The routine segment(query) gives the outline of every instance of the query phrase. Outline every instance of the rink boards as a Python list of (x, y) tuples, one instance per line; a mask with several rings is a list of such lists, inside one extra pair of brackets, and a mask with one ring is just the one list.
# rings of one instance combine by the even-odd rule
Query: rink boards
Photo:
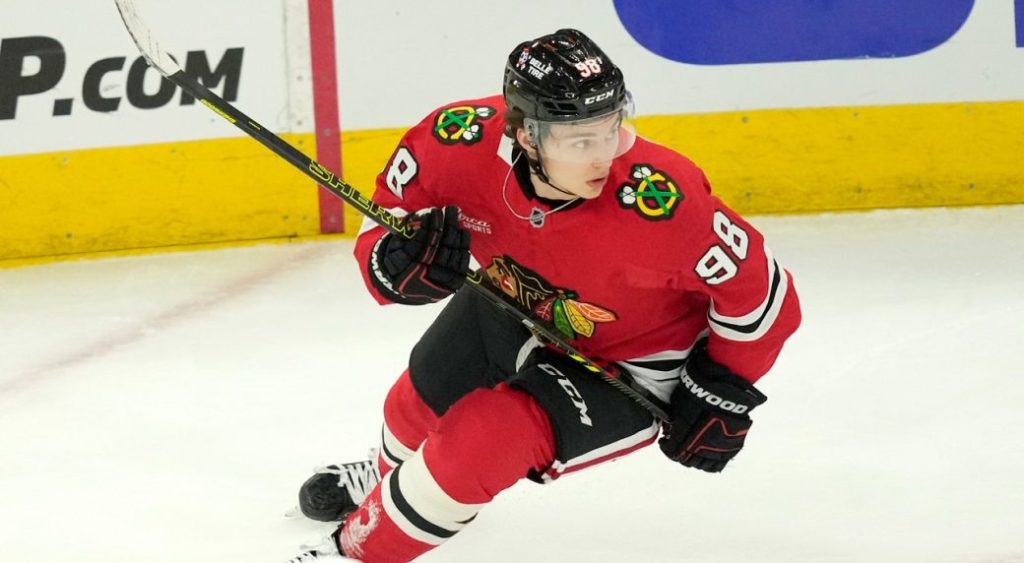
[[(640, 134), (679, 150), (705, 169), (716, 192), (744, 213), (786, 213), (897, 207), (982, 205), (1024, 202), (1024, 174), (1017, 158), (1024, 144), (1024, 18), (1018, 5), (941, 0), (946, 9), (916, 9), (911, 2), (885, 17), (920, 20), (881, 35), (858, 35), (858, 27), (829, 11), (788, 14), (817, 28), (793, 31), (784, 41), (761, 41), (756, 19), (731, 21), (732, 12), (671, 13), (660, 23), (646, 18), (639, 5), (617, 2), (595, 6), (582, 16), (570, 6), (536, 6), (535, 16), (515, 30), (467, 35), (421, 25), (436, 20), (436, 6), (392, 0), (366, 5), (336, 4), (333, 22), (313, 21), (314, 27), (335, 24), (343, 178), (368, 194), (404, 130), (445, 101), (497, 93), (502, 59), (515, 41), (573, 22), (599, 41), (625, 71), (638, 105)], [(180, 93), (165, 87), (138, 57), (110, 2), (60, 8), (75, 11), (59, 21), (46, 17), (46, 0), (10, 0), (23, 16), (0, 31), (0, 266), (99, 252), (142, 252), (188, 245), (219, 245), (320, 235), (324, 210), (314, 185), (268, 151)], [(151, 0), (137, 2), (169, 49), (224, 97), (312, 156), (318, 140), (339, 136), (336, 128), (316, 127), (306, 0), (290, 0), (247, 6), (244, 26), (237, 22), (238, 3), (162, 5)], [(700, 18), (711, 18), (730, 41), (696, 50), (685, 34), (644, 34), (645, 25), (671, 25), (675, 18), (690, 18), (696, 34)], [(199, 8), (219, 26), (200, 29), (190, 19)], [(357, 232), (360, 217), (350, 208), (344, 214), (347, 235)], [(762, 20), (785, 16), (766, 3)], [(394, 33), (380, 42), (381, 25)]]

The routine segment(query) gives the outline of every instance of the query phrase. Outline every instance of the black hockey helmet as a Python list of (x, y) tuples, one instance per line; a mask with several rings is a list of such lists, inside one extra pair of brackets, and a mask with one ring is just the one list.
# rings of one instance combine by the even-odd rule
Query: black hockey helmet
[[(509, 115), (506, 134), (514, 137), (514, 119), (519, 113), (530, 144), (541, 152), (535, 157), (528, 157), (531, 167), (543, 181), (549, 182), (541, 158), (570, 162), (589, 162), (609, 160), (624, 154), (633, 146), (636, 136), (633, 120), (634, 108), (621, 71), (594, 42), (576, 29), (561, 29), (552, 34), (519, 44), (509, 55), (504, 74), (504, 96)], [(585, 143), (573, 141), (580, 136), (596, 139)]]
[(504, 71), (504, 96), (507, 108), (520, 110), (526, 118), (546, 122), (574, 121), (608, 114), (625, 106), (628, 100), (622, 72), (593, 41), (576, 29), (562, 29), (553, 33), (518, 45), (510, 54)]

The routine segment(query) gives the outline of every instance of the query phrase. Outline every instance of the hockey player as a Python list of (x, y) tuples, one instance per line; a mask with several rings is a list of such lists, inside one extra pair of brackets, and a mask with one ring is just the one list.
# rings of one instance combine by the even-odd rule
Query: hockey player
[(506, 61), (503, 96), (461, 101), (439, 108), (406, 133), (378, 180), (374, 201), (404, 217), (416, 232), (409, 240), (369, 223), (358, 238), (355, 253), (369, 290), (380, 303), (425, 304), (454, 296), (411, 352), (409, 365), (385, 398), (381, 449), (370, 460), (332, 466), (308, 479), (300, 489), (300, 507), (310, 519), (343, 522), (334, 534), (293, 561), (313, 561), (343, 556), (366, 561), (408, 561), (439, 545), (465, 527), (495, 495), (525, 477), (542, 483), (635, 451), (656, 441), (660, 423), (624, 394), (533, 337), (531, 332), (462, 285), (473, 255), (496, 292), (551, 326), (580, 351), (671, 412), (658, 445), (671, 460), (707, 472), (720, 472), (743, 446), (752, 410), (767, 399), (752, 385), (771, 368), (785, 340), (798, 326), (801, 313), (791, 277), (772, 256), (760, 233), (712, 194), (705, 174), (681, 154), (634, 135), (632, 102), (619, 69), (597, 45), (579, 31), (566, 29), (518, 45)]

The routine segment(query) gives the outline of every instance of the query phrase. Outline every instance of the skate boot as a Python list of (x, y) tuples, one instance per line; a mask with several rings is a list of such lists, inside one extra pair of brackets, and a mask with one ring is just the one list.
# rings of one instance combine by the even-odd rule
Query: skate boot
[(355, 561), (341, 555), (338, 545), (338, 537), (341, 531), (341, 527), (338, 530), (323, 539), (319, 545), (305, 545), (301, 547), (303, 553), (287, 561), (287, 563), (305, 563)]
[(327, 522), (342, 521), (351, 513), (355, 511), (380, 480), (380, 475), (377, 465), (377, 449), (370, 449), (369, 460), (315, 468), (315, 474), (304, 482), (299, 491), (299, 508), (303, 515), (313, 520)]

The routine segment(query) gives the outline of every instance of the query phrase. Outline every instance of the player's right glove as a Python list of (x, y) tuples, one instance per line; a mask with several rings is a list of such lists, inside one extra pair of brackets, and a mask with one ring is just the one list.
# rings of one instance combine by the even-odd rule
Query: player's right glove
[(666, 426), (659, 445), (665, 456), (684, 465), (709, 472), (721, 472), (729, 461), (740, 451), (752, 422), (749, 413), (753, 408), (764, 403), (768, 398), (747, 381), (711, 359), (706, 350), (707, 340), (702, 340), (696, 344), (683, 370), (681, 383), (671, 394), (672, 417), (671, 426)]
[(383, 236), (374, 247), (370, 256), (370, 277), (377, 290), (396, 303), (411, 304), (424, 304), (440, 301), (461, 287), (467, 274), (470, 256), (470, 234), (459, 226), (459, 209), (453, 206), (441, 208), (430, 208), (408, 215), (402, 222), (413, 229), (413, 235), (410, 239), (394, 233)]

